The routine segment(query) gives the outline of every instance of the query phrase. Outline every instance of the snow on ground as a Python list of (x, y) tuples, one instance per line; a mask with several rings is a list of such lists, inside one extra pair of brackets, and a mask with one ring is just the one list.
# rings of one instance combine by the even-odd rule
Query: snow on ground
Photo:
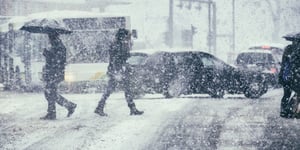
[(151, 96), (142, 100), (136, 100), (136, 104), (138, 108), (145, 111), (145, 114), (141, 116), (129, 116), (129, 111), (123, 93), (113, 94), (107, 103), (105, 110), (109, 115), (108, 117), (100, 117), (93, 113), (101, 94), (72, 94), (64, 95), (66, 98), (78, 104), (76, 111), (70, 119), (65, 117), (67, 111), (63, 108), (57, 105), (57, 120), (53, 121), (49, 121), (39, 120), (39, 117), (45, 115), (46, 109), (46, 103), (42, 93), (38, 94), (23, 94), (1, 93), (0, 100), (0, 149), (111, 149), (139, 149), (153, 136), (158, 128), (164, 123), (164, 119), (173, 113), (185, 106), (189, 101), (185, 101), (173, 99), (171, 100), (164, 99), (159, 95)]
[[(231, 148), (227, 146), (238, 146), (240, 142), (249, 143), (259, 140), (263, 137), (263, 132), (270, 116), (274, 116), (280, 121), (284, 121), (277, 115), (279, 114), (280, 98), (282, 94), (282, 89), (271, 90), (259, 99), (248, 99), (241, 95), (225, 95), (224, 99), (213, 99), (206, 95), (189, 95), (171, 99), (164, 99), (162, 95), (147, 95), (144, 98), (135, 100), (138, 109), (145, 111), (145, 114), (140, 116), (130, 116), (124, 96), (123, 92), (114, 93), (108, 100), (104, 111), (110, 116), (106, 117), (100, 117), (93, 113), (101, 94), (63, 94), (66, 98), (75, 102), (78, 106), (75, 112), (71, 118), (65, 118), (67, 111), (63, 108), (57, 105), (57, 120), (53, 121), (47, 121), (41, 120), (38, 118), (46, 114), (46, 102), (42, 93), (24, 93), (20, 94), (0, 92), (0, 149), (18, 149), (34, 150), (38, 149), (49, 150), (63, 149), (69, 150), (80, 149), (97, 150), (95, 149), (108, 150), (114, 150), (127, 149), (136, 150), (143, 149), (152, 142), (164, 132), (166, 126), (173, 122), (176, 116), (185, 116), (191, 109), (197, 108), (198, 118), (202, 125), (206, 126), (215, 123), (212, 121), (216, 118), (223, 127), (220, 136), (218, 147), (220, 149)], [(297, 125), (299, 121), (288, 120), (286, 124)], [(251, 148), (255, 145), (247, 145)], [(237, 149), (239, 147), (231, 147)]]

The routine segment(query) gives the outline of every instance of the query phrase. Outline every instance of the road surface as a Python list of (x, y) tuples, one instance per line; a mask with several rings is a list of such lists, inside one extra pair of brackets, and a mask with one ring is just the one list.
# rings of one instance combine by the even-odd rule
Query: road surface
[(144, 98), (136, 100), (136, 104), (138, 108), (145, 111), (145, 114), (141, 116), (129, 116), (129, 110), (126, 104), (123, 93), (118, 93), (111, 95), (104, 110), (110, 115), (107, 117), (100, 117), (93, 113), (101, 94), (64, 94), (64, 96), (78, 104), (76, 111), (70, 119), (65, 117), (67, 111), (61, 107), (57, 107), (57, 120), (53, 121), (44, 121), (38, 119), (46, 113), (46, 103), (42, 93), (0, 93), (0, 149), (18, 150), (21, 149), (31, 150), (40, 149), (46, 150), (63, 149), (82, 149), (90, 150), (97, 149), (118, 150), (129, 149), (133, 150), (154, 149), (162, 150), (169, 149), (238, 149), (300, 149), (300, 131), (300, 121), (295, 119), (284, 119), (279, 117), (279, 106), (282, 93), (282, 89), (275, 89), (270, 91), (262, 97), (258, 99), (248, 99), (241, 95), (227, 95), (222, 99), (213, 99), (206, 95), (193, 95), (183, 96), (179, 98), (165, 99), (160, 95), (148, 95)]

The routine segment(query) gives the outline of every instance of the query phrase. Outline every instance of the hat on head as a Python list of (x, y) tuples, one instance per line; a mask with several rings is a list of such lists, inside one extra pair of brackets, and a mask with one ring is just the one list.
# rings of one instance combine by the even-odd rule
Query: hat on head
[(282, 37), (289, 41), (300, 41), (300, 33), (292, 33), (288, 34)]
[(116, 39), (121, 40), (125, 39), (129, 34), (129, 31), (127, 29), (121, 28), (117, 31), (116, 35)]

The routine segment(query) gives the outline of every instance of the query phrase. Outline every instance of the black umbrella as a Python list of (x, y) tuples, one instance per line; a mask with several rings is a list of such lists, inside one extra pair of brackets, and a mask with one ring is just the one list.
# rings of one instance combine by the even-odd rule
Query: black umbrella
[(54, 33), (61, 34), (69, 34), (73, 32), (68, 28), (66, 26), (62, 20), (56, 19), (50, 19), (44, 18), (42, 19), (34, 19), (27, 22), (22, 26), (20, 30), (24, 30), (33, 33), (41, 33), (50, 34)]
[(289, 41), (293, 41), (300, 40), (300, 33), (292, 33), (288, 34), (282, 37)]

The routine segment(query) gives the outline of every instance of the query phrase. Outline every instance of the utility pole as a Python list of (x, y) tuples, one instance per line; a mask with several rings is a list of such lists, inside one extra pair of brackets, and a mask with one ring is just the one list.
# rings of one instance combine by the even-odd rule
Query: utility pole
[(168, 26), (169, 30), (168, 31), (169, 45), (172, 49), (173, 45), (173, 5), (174, 1), (173, 0), (169, 0), (169, 11)]
[(213, 54), (216, 54), (217, 46), (217, 30), (216, 15), (216, 10), (217, 12), (216, 7), (216, 3), (211, 3), (212, 7), (212, 36), (213, 34), (212, 41), (212, 45), (214, 52), (213, 50)]
[[(208, 43), (208, 48), (209, 52), (211, 52), (212, 46), (212, 36), (213, 38), (211, 25), (212, 24), (211, 19), (211, 6), (212, 5), (208, 4), (208, 39), (207, 37)], [(210, 1), (212, 0), (208, 0)]]
[(232, 0), (232, 45), (233, 55), (235, 52), (235, 0)]

